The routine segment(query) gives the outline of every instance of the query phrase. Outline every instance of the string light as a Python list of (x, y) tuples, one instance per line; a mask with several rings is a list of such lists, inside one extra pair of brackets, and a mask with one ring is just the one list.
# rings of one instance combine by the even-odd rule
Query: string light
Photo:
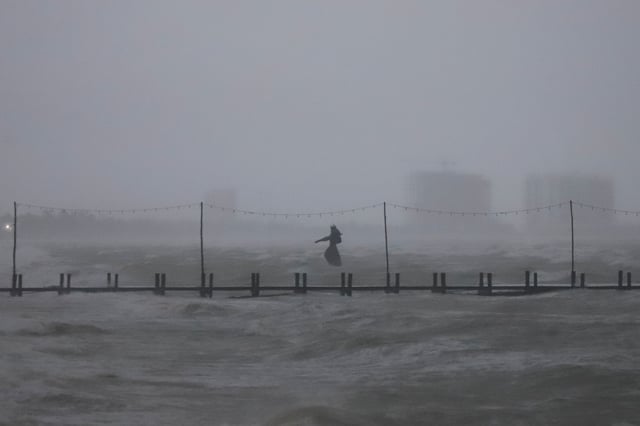
[(122, 214), (135, 214), (135, 213), (152, 211), (156, 212), (158, 211), (179, 210), (185, 208), (190, 208), (197, 205), (196, 203), (161, 207), (130, 209), (97, 209), (75, 208), (62, 208), (22, 203), (15, 203), (19, 206), (29, 209), (37, 209), (45, 213), (59, 212), (63, 214), (77, 214), (81, 213), (104, 214), (115, 214), (113, 213)]
[[(417, 213), (456, 216), (485, 216), (504, 216), (535, 213), (539, 213), (545, 210), (549, 211), (562, 208), (571, 202), (562, 202), (556, 204), (525, 209), (502, 211), (463, 211), (455, 211), (437, 210), (390, 203), (386, 203), (389, 207)], [(193, 203), (160, 207), (150, 207), (138, 209), (97, 209), (75, 208), (62, 208), (21, 203), (16, 205), (30, 209), (37, 209), (47, 214), (57, 212), (76, 215), (82, 213), (105, 214), (109, 215), (116, 214), (130, 214), (176, 210), (191, 209), (200, 205), (200, 203)], [(265, 217), (281, 217), (286, 219), (294, 217), (298, 218), (305, 217), (309, 218), (316, 217), (344, 215), (348, 213), (354, 214), (360, 212), (381, 207), (385, 203), (378, 203), (356, 208), (329, 211), (311, 212), (276, 212), (245, 210), (210, 204), (203, 204), (205, 207), (235, 214), (250, 215), (259, 215)], [(572, 202), (575, 206), (605, 213), (632, 215), (640, 218), (640, 211), (623, 210), (591, 205), (579, 202)]]
[(590, 208), (592, 211), (597, 210), (603, 213), (607, 213), (607, 212), (615, 214), (625, 214), (625, 216), (632, 215), (640, 216), (640, 211), (636, 211), (624, 210), (617, 209), (604, 207), (575, 202), (574, 204), (581, 208)]
[(371, 205), (357, 208), (330, 211), (312, 212), (271, 212), (236, 209), (230, 209), (227, 207), (219, 206), (212, 204), (204, 204), (208, 208), (223, 211), (232, 210), (233, 213), (238, 213), (246, 215), (259, 215), (267, 217), (278, 217), (287, 218), (295, 216), (296, 218), (305, 217), (309, 218), (326, 216), (343, 215), (346, 213), (350, 213), (354, 214), (361, 211), (377, 208), (383, 205), (383, 202)]
[(455, 216), (490, 216), (488, 215), (499, 217), (499, 216), (518, 215), (522, 213), (540, 212), (546, 208), (550, 211), (554, 208), (560, 208), (568, 204), (568, 202), (561, 203), (548, 206), (517, 210), (499, 211), (491, 212), (471, 211), (467, 212), (435, 210), (389, 203), (386, 203), (393, 208), (406, 210), (409, 209), (419, 213), (444, 215)]

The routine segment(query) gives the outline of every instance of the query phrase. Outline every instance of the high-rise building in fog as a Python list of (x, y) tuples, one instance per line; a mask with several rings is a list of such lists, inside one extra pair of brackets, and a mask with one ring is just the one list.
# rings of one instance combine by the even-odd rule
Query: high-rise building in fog
[(417, 207), (440, 210), (467, 212), (482, 212), (491, 210), (491, 185), (489, 181), (480, 175), (459, 173), (447, 171), (435, 172), (424, 171), (411, 174), (407, 181), (407, 191), (410, 202)]
[[(568, 175), (547, 174), (543, 175), (531, 175), (526, 178), (525, 185), (525, 208), (530, 209), (571, 201), (609, 209), (614, 208), (615, 198), (615, 187), (612, 179), (593, 175)], [(566, 228), (571, 223), (568, 208), (540, 212), (527, 215), (527, 228), (537, 231), (547, 229), (552, 232), (561, 227)], [(613, 221), (613, 213), (594, 209), (574, 208), (575, 224), (583, 230), (594, 230), (611, 225)]]
[[(458, 212), (489, 212), (492, 207), (492, 190), (490, 181), (480, 175), (445, 171), (424, 171), (412, 173), (407, 179), (406, 184), (407, 201), (410, 205), (425, 209)], [(483, 217), (474, 218), (443, 214), (419, 214), (410, 218), (409, 223), (434, 232), (466, 231), (487, 223), (487, 219)]]

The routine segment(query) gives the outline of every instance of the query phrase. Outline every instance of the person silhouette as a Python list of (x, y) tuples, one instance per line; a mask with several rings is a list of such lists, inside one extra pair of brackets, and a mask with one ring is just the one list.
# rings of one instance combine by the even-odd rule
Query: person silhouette
[(341, 244), (342, 240), (341, 236), (342, 234), (339, 230), (335, 225), (331, 225), (329, 235), (315, 241), (315, 243), (326, 241), (329, 241), (329, 247), (325, 250), (324, 255), (325, 258), (328, 263), (333, 266), (342, 266), (341, 258), (339, 252), (337, 248), (337, 244)]

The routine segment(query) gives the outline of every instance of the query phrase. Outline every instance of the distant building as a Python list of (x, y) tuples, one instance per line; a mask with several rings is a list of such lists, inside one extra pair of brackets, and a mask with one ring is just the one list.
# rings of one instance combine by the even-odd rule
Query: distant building
[[(615, 186), (612, 179), (593, 175), (531, 175), (526, 178), (525, 185), (525, 208), (531, 209), (572, 201), (608, 209), (615, 208)], [(526, 220), (527, 228), (537, 232), (547, 230), (553, 232), (561, 228), (565, 229), (570, 226), (570, 217), (568, 208), (532, 213), (528, 214)], [(575, 208), (574, 213), (576, 229), (595, 231), (611, 225), (613, 221), (613, 213), (599, 210)]]
[[(406, 184), (407, 201), (410, 205), (424, 209), (437, 210), (441, 211), (481, 213), (490, 211), (492, 206), (492, 189), (490, 181), (479, 175), (453, 172), (449, 171), (425, 171), (412, 173), (407, 179)], [(409, 217), (409, 224), (437, 233), (462, 232), (477, 229), (488, 223), (490, 219), (483, 217), (470, 218), (456, 215), (432, 213), (433, 214), (417, 214)]]
[(410, 175), (407, 182), (408, 195), (411, 202), (417, 207), (451, 211), (482, 212), (491, 210), (491, 184), (487, 179), (479, 175), (458, 173), (446, 171), (438, 172), (428, 172), (417, 172)]

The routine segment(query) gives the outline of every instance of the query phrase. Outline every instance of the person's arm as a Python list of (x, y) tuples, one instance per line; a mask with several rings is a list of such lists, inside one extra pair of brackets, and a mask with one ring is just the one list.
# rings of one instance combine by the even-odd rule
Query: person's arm
[(331, 236), (328, 236), (324, 237), (320, 239), (315, 241), (315, 243), (321, 242), (324, 241), (329, 241), (330, 237)]

